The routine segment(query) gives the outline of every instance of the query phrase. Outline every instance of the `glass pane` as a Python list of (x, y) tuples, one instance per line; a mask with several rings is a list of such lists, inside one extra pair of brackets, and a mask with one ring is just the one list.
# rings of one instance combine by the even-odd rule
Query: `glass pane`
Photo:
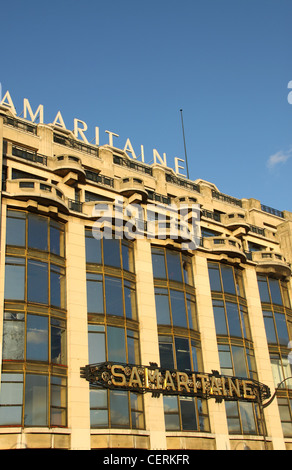
[[(25, 266), (17, 265), (8, 265), (7, 263), (5, 270), (5, 299), (21, 300), (25, 300)], [(10, 260), (15, 260), (16, 263), (19, 258), (10, 258)], [(20, 259), (21, 262), (25, 262), (25, 260)]]
[(127, 331), (127, 336), (128, 356), (128, 363), (134, 364), (138, 364), (140, 363), (139, 342), (138, 333), (130, 330)]
[(261, 302), (265, 302), (270, 303), (270, 298), (267, 283), (266, 277), (258, 275), (258, 285), (260, 294)]
[(59, 364), (66, 364), (66, 330), (58, 320), (51, 319), (51, 323), (56, 323), (51, 325), (51, 362)]
[(126, 363), (127, 362), (126, 358), (125, 337), (125, 332), (123, 328), (109, 327), (107, 329), (108, 357), (109, 362), (110, 361)]
[(239, 405), (241, 418), (243, 435), (244, 434), (256, 434), (256, 427), (254, 415), (253, 410), (253, 405), (250, 403), (240, 402)]
[(91, 274), (87, 274), (87, 311), (93, 313), (104, 313), (103, 296), (103, 289), (102, 276), (98, 275)]
[(279, 343), (280, 344), (287, 347), (289, 340), (288, 332), (287, 328), (286, 319), (284, 314), (278, 313), (275, 312), (275, 319), (278, 337)]
[(50, 304), (57, 307), (61, 308), (65, 308), (65, 276), (59, 272), (58, 273), (59, 268), (57, 266), (51, 265), (50, 282), (51, 282), (50, 291)]
[(51, 225), (50, 228), (50, 252), (59, 256), (64, 256), (64, 233), (59, 229)]
[(244, 285), (243, 281), (242, 272), (237, 269), (235, 269), (235, 279), (236, 285), (237, 295), (241, 297), (245, 297), (245, 292)]
[(275, 279), (271, 279), (270, 277), (269, 282), (270, 291), (271, 293), (272, 303), (282, 305), (282, 301), (281, 292), (280, 290), (279, 281)]
[(27, 297), (28, 301), (41, 303), (48, 304), (48, 267), (47, 263), (40, 262), (32, 260), (28, 260), (27, 267)]
[(234, 372), (237, 377), (242, 377), (247, 378), (248, 376), (247, 372), (245, 356), (244, 349), (243, 347), (232, 346), (232, 351), (234, 367)]
[(181, 418), (182, 420), (182, 429), (185, 430), (197, 430), (197, 423), (195, 401), (193, 398), (184, 398), (180, 397)]
[(169, 280), (177, 281), (179, 282), (183, 282), (182, 275), (181, 265), (180, 254), (178, 253), (167, 250), (166, 253), (167, 262), (168, 276)]
[(88, 263), (92, 263), (101, 264), (102, 260), (101, 253), (101, 240), (97, 239), (94, 238), (91, 230), (86, 230), (85, 232), (86, 236), (85, 236), (86, 258), (86, 262)]
[(28, 214), (28, 247), (48, 251), (48, 219), (37, 215), (32, 214)]
[(191, 369), (191, 362), (189, 346), (189, 340), (185, 338), (175, 338), (175, 345), (176, 355), (177, 369), (181, 371), (185, 370), (190, 371)]
[(22, 404), (23, 396), (23, 383), (19, 382), (19, 383), (12, 382), (4, 383), (2, 381), (1, 386), (0, 401), (0, 405), (20, 405)]
[(216, 331), (217, 335), (227, 335), (227, 327), (226, 322), (225, 311), (223, 302), (213, 300), (213, 308), (215, 323)]
[(123, 269), (128, 271), (132, 272), (135, 270), (134, 269), (133, 248), (124, 241), (122, 243), (122, 253)]
[[(169, 301), (166, 289), (155, 289), (155, 299), (156, 307), (157, 323), (160, 324), (170, 324), (170, 316), (169, 305)], [(160, 295), (163, 291), (166, 295)]]
[(121, 279), (112, 277), (107, 277), (106, 275), (105, 280), (105, 284), (106, 306), (106, 313), (112, 315), (123, 316), (124, 312), (123, 311), (123, 300), (122, 287), (122, 283)]
[(15, 319), (15, 321), (4, 321), (3, 332), (3, 359), (7, 359), (24, 360), (24, 321), (23, 314), (19, 313), (20, 314), (15, 313), (11, 314)]
[(224, 265), (221, 265), (221, 271), (223, 286), (224, 291), (227, 293), (234, 294), (236, 294), (235, 286), (234, 282), (233, 271), (232, 267)]
[(48, 361), (48, 317), (28, 314), (27, 317), (27, 344), (26, 355), (27, 359), (42, 361)]
[(89, 363), (91, 364), (101, 362), (106, 362), (105, 334), (104, 332), (97, 333), (89, 332), (88, 336), (89, 358)]
[(124, 289), (125, 309), (126, 317), (132, 319), (136, 320), (137, 316), (136, 309), (136, 294), (134, 289), (128, 288), (128, 287), (125, 280), (124, 285), (125, 285)]
[(128, 393), (120, 391), (114, 391), (110, 390), (110, 411), (111, 427), (129, 427), (129, 412)]
[(160, 337), (159, 340), (160, 365), (163, 368), (170, 370), (175, 368), (174, 366), (173, 349), (172, 338), (170, 337)]
[(271, 362), (273, 377), (275, 386), (277, 387), (279, 384), (279, 383), (283, 381), (284, 377), (282, 368), (281, 363), (281, 361), (280, 357), (276, 354), (271, 354), (270, 358)]
[(172, 317), (173, 325), (177, 326), (186, 327), (187, 327), (186, 307), (185, 303), (185, 299), (184, 292), (172, 290), (170, 290), (171, 309), (172, 313)]
[(272, 343), (276, 345), (277, 341), (273, 316), (272, 312), (268, 311), (263, 311), (265, 328), (266, 332), (267, 338), (268, 343)]
[(222, 291), (221, 284), (219, 269), (219, 265), (217, 264), (212, 263), (208, 263), (208, 267), (210, 284), (211, 291), (217, 291), (221, 292)]
[(166, 269), (165, 264), (164, 249), (152, 248), (152, 256), (153, 276), (154, 278), (158, 278), (165, 279), (166, 277)]
[(48, 380), (47, 376), (40, 375), (26, 374), (25, 399), (25, 407), (24, 426), (48, 426)]
[(178, 405), (178, 401), (177, 397), (173, 396), (164, 396), (163, 398), (164, 408), (165, 418), (165, 422), (166, 430), (172, 431), (173, 430), (179, 430), (180, 428), (179, 416)]
[(21, 425), (22, 421), (22, 406), (0, 406), (0, 424), (1, 426), (12, 425)]
[(238, 308), (237, 304), (229, 302), (226, 302), (226, 310), (228, 322), (229, 330), (229, 334), (232, 336), (237, 336), (241, 337), (242, 335), (241, 327), (240, 322)]
[[(7, 217), (6, 224), (6, 245), (11, 245), (24, 247), (25, 245), (25, 236), (26, 222), (25, 218), (15, 218)], [(12, 211), (8, 211), (8, 213), (15, 214), (17, 215), (17, 212)]]
[(103, 249), (104, 261), (104, 265), (112, 266), (120, 268), (121, 267), (120, 250), (120, 240), (118, 239), (109, 239), (103, 238)]

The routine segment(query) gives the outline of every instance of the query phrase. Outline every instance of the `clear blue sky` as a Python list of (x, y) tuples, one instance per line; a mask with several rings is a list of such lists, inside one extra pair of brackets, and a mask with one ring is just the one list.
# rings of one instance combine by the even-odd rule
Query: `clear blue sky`
[(0, 80), (3, 92), (9, 90), (19, 115), (23, 108), (23, 98), (28, 98), (33, 108), (43, 103), (45, 110), (45, 122), (51, 123), (60, 109), (68, 130), (73, 128), (73, 118), (85, 120), (89, 128), (87, 135), (88, 140), (94, 139), (94, 127), (99, 126), (101, 144), (109, 142), (104, 130), (110, 130), (120, 135), (115, 141), (116, 147), (123, 148), (128, 137), (138, 155), (140, 146), (144, 144), (145, 162), (151, 162), (153, 147), (161, 154), (166, 153), (169, 167), (174, 167), (174, 157), (184, 158), (180, 108), (183, 112), (190, 179), (201, 178), (216, 184), (220, 191), (238, 198), (253, 197), (265, 204), (280, 210), (292, 210), (291, 187), (292, 161), (292, 105), (288, 103), (288, 84), (292, 78), (292, 0), (105, 0), (61, 0), (57, 1), (15, 0), (1, 4), (1, 45)]

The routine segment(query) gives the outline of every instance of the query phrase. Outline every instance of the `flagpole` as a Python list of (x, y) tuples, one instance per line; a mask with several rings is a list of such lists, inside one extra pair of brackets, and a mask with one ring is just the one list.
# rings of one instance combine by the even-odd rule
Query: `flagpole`
[(189, 171), (188, 167), (187, 154), (185, 138), (184, 126), (183, 119), (183, 111), (184, 110), (180, 109), (181, 115), (182, 128), (183, 136), (184, 146), (185, 154), (185, 158), (187, 174), (187, 178), (189, 179)]

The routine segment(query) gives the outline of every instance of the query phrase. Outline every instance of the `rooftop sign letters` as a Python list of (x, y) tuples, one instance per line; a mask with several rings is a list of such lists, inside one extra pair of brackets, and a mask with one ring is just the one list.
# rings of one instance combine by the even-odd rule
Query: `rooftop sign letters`
[[(93, 144), (89, 142), (85, 134), (88, 129), (87, 123), (74, 117), (74, 128), (73, 133), (76, 139), (80, 139), (87, 144), (99, 146), (99, 127), (95, 126)], [(30, 118), (31, 123), (37, 122), (44, 125), (44, 107), (41, 103), (33, 113), (29, 100), (24, 97), (23, 104), (23, 118), (26, 119)], [(141, 157), (142, 162), (145, 162), (144, 151), (144, 146), (141, 145), (140, 155), (137, 157), (131, 142), (129, 138), (127, 138), (123, 150), (128, 156), (134, 159)], [(8, 90), (1, 100), (1, 94), (0, 97), (0, 105), (6, 107), (17, 118), (17, 112), (10, 94)], [(167, 165), (167, 158), (164, 152), (162, 158), (156, 149), (153, 149), (153, 160), (155, 165), (157, 163), (166, 167)], [(58, 111), (53, 122), (51, 124), (57, 128), (67, 130), (64, 120), (60, 111)], [(184, 159), (176, 157), (174, 158), (175, 166), (175, 172), (181, 176), (186, 176), (179, 171), (184, 169), (181, 163), (184, 163)], [(104, 132), (108, 134), (108, 145), (114, 148), (114, 137), (119, 137), (119, 135), (111, 131), (107, 130)]]
[(153, 396), (166, 395), (176, 395), (205, 398), (205, 399), (214, 398), (219, 402), (223, 400), (242, 400), (252, 402), (261, 402), (270, 397), (270, 389), (265, 385), (251, 379), (226, 376), (221, 375), (215, 370), (211, 374), (183, 371), (163, 369), (152, 363), (148, 366), (125, 364), (109, 362), (104, 362), (97, 364), (91, 364), (81, 368), (81, 377), (87, 379), (92, 386), (100, 388), (126, 390), (137, 393), (142, 393), (151, 392)]

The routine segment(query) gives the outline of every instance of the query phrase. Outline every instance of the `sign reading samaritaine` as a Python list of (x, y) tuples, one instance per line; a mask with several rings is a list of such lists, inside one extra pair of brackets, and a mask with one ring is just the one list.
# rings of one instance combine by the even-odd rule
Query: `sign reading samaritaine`
[(214, 398), (218, 401), (227, 400), (242, 400), (254, 402), (261, 402), (270, 397), (270, 389), (265, 385), (254, 380), (245, 378), (233, 377), (220, 375), (218, 371), (212, 371), (212, 374), (205, 373), (171, 370), (160, 368), (155, 364), (151, 364), (147, 366), (106, 362), (96, 364), (90, 364), (81, 368), (81, 377), (87, 379), (92, 386), (101, 388), (125, 390), (138, 393), (152, 392), (153, 396), (166, 395), (175, 395), (199, 397), (207, 399)]
[[(87, 144), (99, 146), (100, 144), (100, 134), (99, 127), (95, 126), (94, 135), (94, 139), (89, 142), (86, 136), (86, 131), (88, 130), (88, 126), (86, 122), (80, 119), (74, 118), (74, 130), (72, 131), (76, 139), (80, 140)], [(30, 122), (35, 123), (44, 124), (44, 107), (41, 103), (34, 112), (32, 109), (29, 100), (24, 97), (23, 104), (23, 110), (21, 114), (25, 120), (30, 120)], [(143, 144), (140, 147), (138, 158), (136, 154), (129, 138), (127, 137), (123, 150), (130, 158), (137, 159), (141, 156), (141, 161), (145, 163), (144, 148)], [(17, 112), (9, 91), (6, 92), (1, 100), (1, 93), (0, 96), (0, 106), (1, 106), (9, 110), (13, 116), (17, 117)], [(60, 129), (67, 130), (61, 111), (58, 111), (51, 125)], [(162, 157), (155, 148), (153, 151), (153, 162), (167, 167), (167, 158), (164, 152)], [(184, 159), (174, 157), (175, 169), (175, 173), (181, 176), (186, 176), (179, 171), (185, 168), (179, 163), (184, 163)], [(120, 136), (116, 133), (108, 130), (104, 132), (108, 134), (108, 145), (111, 147), (115, 147), (114, 140)]]

